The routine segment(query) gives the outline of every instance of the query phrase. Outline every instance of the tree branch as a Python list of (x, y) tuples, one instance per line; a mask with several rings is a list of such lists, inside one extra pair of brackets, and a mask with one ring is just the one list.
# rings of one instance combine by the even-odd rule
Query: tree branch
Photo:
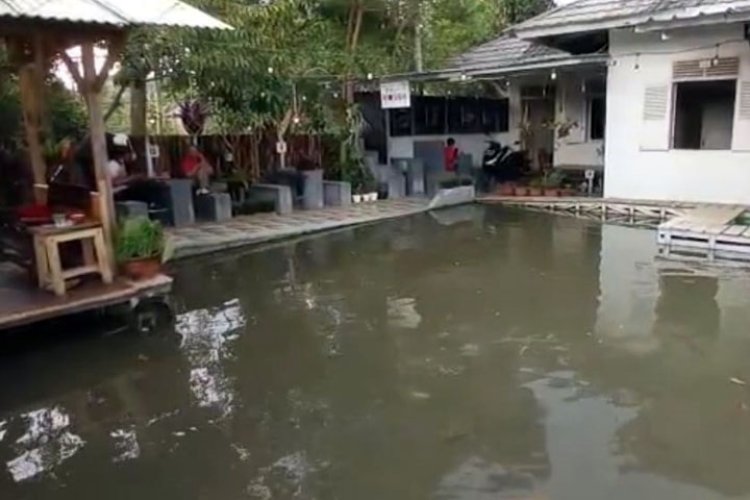
[(82, 90), (84, 82), (83, 77), (79, 69), (79, 66), (75, 63), (67, 52), (63, 50), (61, 51), (59, 56), (67, 68), (72, 77), (80, 90)]

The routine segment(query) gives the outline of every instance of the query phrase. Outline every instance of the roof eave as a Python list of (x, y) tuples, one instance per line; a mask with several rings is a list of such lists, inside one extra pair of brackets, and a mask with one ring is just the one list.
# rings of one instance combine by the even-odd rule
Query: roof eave
[(735, 22), (750, 21), (750, 12), (743, 11), (706, 15), (700, 15), (688, 18), (666, 17), (662, 19), (658, 18), (662, 16), (641, 16), (622, 19), (611, 19), (607, 21), (575, 23), (546, 27), (533, 27), (525, 28), (521, 26), (509, 29), (512, 34), (523, 40), (532, 40), (567, 35), (588, 33), (613, 29), (633, 28), (636, 32), (643, 32), (702, 26)]
[(609, 60), (609, 56), (604, 54), (590, 54), (571, 58), (553, 59), (542, 62), (510, 65), (499, 68), (454, 68), (416, 73), (407, 73), (388, 75), (381, 78), (382, 81), (389, 81), (406, 80), (418, 82), (441, 81), (460, 81), (462, 76), (472, 79), (515, 76), (545, 70), (570, 68), (577, 66), (585, 67), (606, 65)]

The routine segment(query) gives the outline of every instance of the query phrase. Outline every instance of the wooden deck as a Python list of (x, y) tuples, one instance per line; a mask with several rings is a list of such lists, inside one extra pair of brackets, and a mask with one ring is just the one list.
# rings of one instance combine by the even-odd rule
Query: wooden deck
[(707, 205), (694, 208), (683, 215), (672, 219), (659, 225), (657, 236), (662, 253), (667, 256), (673, 253), (682, 253), (693, 254), (713, 260), (719, 258), (739, 260), (750, 260), (750, 225), (743, 223), (737, 223), (737, 219), (748, 211), (748, 207), (736, 205)]
[(70, 291), (63, 297), (57, 297), (53, 293), (36, 289), (23, 273), (4, 265), (0, 269), (0, 330), (29, 324), (54, 318), (131, 302), (145, 298), (164, 295), (171, 291), (172, 279), (162, 274), (153, 279), (139, 282), (119, 279), (109, 286), (95, 281), (88, 282)]
[(701, 260), (727, 259), (731, 260), (750, 261), (750, 217), (745, 221), (741, 220), (743, 215), (750, 214), (750, 207), (730, 204), (710, 204), (640, 200), (578, 197), (517, 197), (494, 195), (487, 195), (479, 198), (479, 203), (496, 204), (548, 211), (607, 221), (655, 227), (657, 231), (657, 239), (662, 257), (677, 256)]
[(519, 207), (566, 213), (579, 216), (607, 220), (634, 223), (641, 221), (663, 221), (685, 214), (697, 205), (689, 203), (622, 199), (582, 197), (527, 197), (505, 196), (490, 194), (477, 198), (480, 203)]

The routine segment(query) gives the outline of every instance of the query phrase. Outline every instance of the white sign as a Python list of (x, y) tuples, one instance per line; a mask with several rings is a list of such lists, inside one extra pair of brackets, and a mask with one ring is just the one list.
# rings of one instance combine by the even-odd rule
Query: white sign
[(285, 155), (287, 152), (287, 143), (284, 141), (278, 141), (276, 144), (276, 150), (277, 154), (281, 155)]
[(596, 172), (596, 171), (592, 169), (588, 169), (586, 170), (585, 171), (585, 178), (588, 180), (592, 180), (595, 178)]
[(154, 144), (148, 144), (148, 153), (150, 157), (156, 159), (160, 157), (160, 150), (158, 145)]
[(399, 81), (395, 82), (384, 82), (380, 84), (381, 102), (382, 109), (390, 109), (407, 108), (411, 107), (411, 98), (410, 85), (408, 81)]

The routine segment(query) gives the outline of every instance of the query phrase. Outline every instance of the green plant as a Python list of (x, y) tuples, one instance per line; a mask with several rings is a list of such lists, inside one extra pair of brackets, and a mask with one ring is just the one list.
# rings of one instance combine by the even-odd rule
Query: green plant
[(562, 171), (553, 169), (545, 173), (542, 183), (543, 187), (552, 189), (561, 187), (565, 179), (565, 175)]
[(125, 218), (120, 224), (117, 232), (115, 249), (117, 261), (121, 263), (134, 260), (160, 257), (164, 260), (166, 244), (163, 228), (159, 222), (152, 221), (145, 217)]

